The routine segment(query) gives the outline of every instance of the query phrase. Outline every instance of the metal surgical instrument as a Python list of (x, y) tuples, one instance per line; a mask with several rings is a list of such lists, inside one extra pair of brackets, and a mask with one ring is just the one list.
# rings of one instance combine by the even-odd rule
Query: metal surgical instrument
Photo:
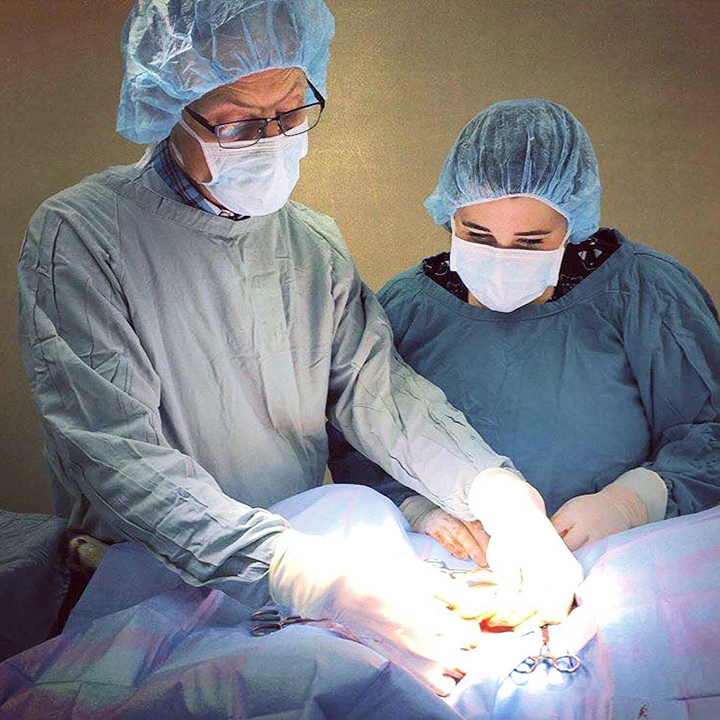
[(282, 616), (277, 608), (268, 607), (260, 609), (252, 614), (251, 619), (257, 623), (251, 629), (251, 634), (257, 637), (261, 637), (282, 629), (290, 625), (315, 622), (317, 621), (304, 618), (298, 615)]
[(471, 587), (478, 586), (492, 586), (496, 584), (492, 577), (492, 571), (487, 568), (456, 569), (449, 566), (442, 560), (433, 558), (425, 559), (425, 562), (437, 568), (443, 573), (454, 579), (459, 579), (464, 580), (467, 585)]
[(475, 569), (456, 569), (448, 566), (444, 560), (430, 558), (425, 560), (425, 562), (438, 568), (442, 573), (446, 574), (452, 578), (460, 578), (472, 572), (475, 572)]
[(542, 626), (542, 644), (538, 655), (530, 655), (511, 671), (523, 674), (528, 674), (533, 672), (541, 662), (547, 663), (562, 673), (573, 673), (579, 669), (582, 663), (576, 655), (572, 654), (562, 655), (557, 657), (551, 654), (549, 646), (549, 625)]

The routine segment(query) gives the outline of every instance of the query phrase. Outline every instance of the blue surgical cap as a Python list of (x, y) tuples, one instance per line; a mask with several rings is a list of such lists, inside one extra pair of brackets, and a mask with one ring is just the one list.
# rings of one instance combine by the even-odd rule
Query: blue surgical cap
[(436, 223), (448, 227), (452, 216), (459, 207), (509, 196), (529, 196), (542, 200), (565, 216), (568, 222), (569, 242), (581, 242), (598, 230), (601, 190), (597, 159), (590, 139), (580, 122), (564, 106), (540, 98), (496, 102), (478, 114), (463, 128), (448, 155), (441, 171), (436, 189), (425, 201), (424, 206)]
[(297, 67), (303, 69), (312, 83), (325, 95), (330, 42), (334, 34), (334, 19), (323, 0), (137, 0), (123, 28), (121, 47), (125, 69), (117, 117), (117, 131), (129, 140), (139, 143), (152, 143), (164, 139), (179, 119), (183, 107), (215, 88), (262, 70)]

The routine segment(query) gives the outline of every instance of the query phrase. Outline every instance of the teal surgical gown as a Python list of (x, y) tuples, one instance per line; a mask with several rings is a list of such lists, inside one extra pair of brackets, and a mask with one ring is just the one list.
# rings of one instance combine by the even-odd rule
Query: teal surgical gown
[(494, 453), (434, 386), (415, 374), (396, 354), (387, 317), (373, 294), (362, 284), (334, 221), (293, 202), (272, 215), (236, 222), (181, 204), (146, 161), (94, 175), (43, 203), (30, 222), (19, 263), (21, 341), (25, 365), (40, 412), (56, 512), (77, 527), (106, 540), (136, 540), (190, 583), (215, 586), (250, 602), (267, 600), (267, 569), (285, 520), (263, 508), (322, 483), (327, 457), (326, 417), (354, 444), (396, 478), (468, 519), (467, 488), (477, 473), (490, 466), (513, 467), (509, 460)]
[[(556, 302), (528, 305), (508, 314), (468, 305), (428, 278), (419, 264), (391, 280), (378, 294), (391, 322), (400, 354), (415, 370), (443, 389), (451, 403), (464, 412), (471, 424), (496, 451), (510, 457), (518, 469), (543, 495), (550, 515), (574, 496), (597, 492), (631, 468), (645, 467), (658, 473), (668, 486), (667, 517), (699, 511), (720, 502), (720, 337), (717, 313), (710, 296), (690, 272), (670, 257), (630, 241), (614, 230), (620, 246), (607, 261)], [(343, 444), (340, 434), (331, 429), (331, 465), (334, 481), (370, 484), (400, 502), (412, 492), (396, 484), (380, 469)]]

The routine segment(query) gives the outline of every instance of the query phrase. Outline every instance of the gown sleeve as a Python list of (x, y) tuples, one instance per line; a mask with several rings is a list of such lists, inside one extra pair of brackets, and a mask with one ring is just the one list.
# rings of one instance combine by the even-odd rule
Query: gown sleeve
[(659, 474), (668, 487), (667, 517), (688, 514), (708, 508), (720, 502), (720, 332), (717, 311), (708, 293), (690, 272), (671, 259), (654, 253), (638, 254), (626, 299), (623, 323), (624, 346), (637, 383), (651, 431), (651, 454), (643, 466)]
[(58, 468), (60, 478), (72, 478), (66, 490), (77, 497), (78, 487), (102, 519), (126, 537), (140, 544), (191, 584), (212, 586), (249, 602), (265, 603), (269, 597), (267, 574), (278, 536), (288, 525), (280, 516), (242, 504), (224, 494), (214, 479), (198, 463), (170, 446), (164, 437), (160, 414), (161, 382), (133, 327), (132, 317), (123, 292), (123, 269), (117, 245), (120, 234), (115, 213), (101, 203), (90, 224), (73, 202), (68, 208), (58, 198), (47, 201), (31, 220), (19, 262), (20, 332), (25, 367), (40, 412), (48, 460)]
[(329, 449), (328, 465), (334, 482), (338, 484), (350, 484), (363, 485), (371, 488), (387, 497), (400, 507), (407, 498), (418, 495), (415, 491), (397, 481), (378, 465), (374, 463), (350, 445), (341, 433), (328, 422), (327, 430)]
[[(343, 434), (328, 422), (327, 429), (329, 452), (328, 465), (334, 482), (340, 484), (354, 484), (367, 486), (384, 495), (400, 507), (407, 498), (417, 496), (417, 492), (397, 481), (381, 467), (370, 460), (348, 443)], [(403, 293), (393, 291), (400, 284), (391, 280), (378, 292), (377, 297), (387, 314), (395, 340), (402, 331), (400, 314), (389, 311), (387, 300)], [(400, 302), (394, 302), (393, 307), (402, 311), (405, 305), (399, 297)]]
[(509, 459), (494, 452), (469, 424), (463, 414), (451, 406), (440, 389), (416, 373), (404, 362), (395, 349), (391, 327), (379, 300), (362, 282), (344, 247), (338, 244), (333, 265), (337, 278), (335, 286), (336, 329), (329, 389), (328, 419), (345, 437), (349, 443), (402, 484), (416, 491), (462, 520), (474, 520), (467, 503), (467, 494), (471, 483), (478, 473), (492, 467), (502, 467), (517, 472)]

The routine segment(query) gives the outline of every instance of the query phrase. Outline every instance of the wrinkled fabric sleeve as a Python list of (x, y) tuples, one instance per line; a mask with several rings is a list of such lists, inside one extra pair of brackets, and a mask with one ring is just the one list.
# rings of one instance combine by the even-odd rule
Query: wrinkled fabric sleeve
[[(20, 293), (20, 332), (25, 366), (41, 416), (48, 457), (68, 483), (66, 490), (76, 497), (79, 489), (102, 520), (155, 555), (190, 584), (212, 586), (249, 602), (265, 603), (269, 597), (267, 574), (278, 536), (288, 525), (280, 516), (242, 504), (224, 494), (211, 476), (190, 457), (169, 446), (163, 434), (160, 412), (162, 386), (152, 363), (133, 328), (132, 314), (123, 294), (123, 270), (117, 245), (120, 235), (115, 213), (97, 211), (91, 223), (84, 220), (82, 208), (65, 206), (54, 198), (36, 213), (29, 226), (18, 266)], [(102, 237), (97, 226), (107, 228)]]
[[(382, 468), (370, 460), (348, 443), (342, 433), (327, 422), (328, 447), (329, 451), (328, 465), (334, 482), (339, 484), (348, 483), (368, 486), (392, 500), (399, 508), (408, 497), (418, 496), (417, 492), (397, 481)], [(398, 288), (398, 282), (389, 281), (377, 294), (377, 298), (383, 307), (390, 323), (396, 345), (399, 337), (403, 334), (404, 319), (406, 304), (403, 297), (396, 298), (397, 295), (404, 296), (402, 292), (393, 292), (393, 288)], [(391, 312), (387, 301), (392, 298), (396, 300), (391, 304), (398, 312)]]
[(671, 260), (654, 255), (639, 255), (632, 281), (634, 287), (627, 293), (623, 322), (624, 344), (651, 428), (652, 444), (650, 457), (643, 466), (657, 473), (668, 485), (667, 517), (688, 514), (708, 508), (720, 501), (720, 330), (716, 308), (708, 293), (689, 271)]
[(327, 422), (328, 447), (329, 449), (328, 466), (332, 476), (333, 482), (340, 484), (350, 484), (363, 485), (371, 488), (387, 497), (400, 507), (407, 498), (418, 495), (415, 491), (397, 481), (378, 465), (372, 462), (347, 442), (342, 433)]
[(471, 483), (480, 472), (491, 467), (503, 467), (517, 472), (509, 459), (494, 452), (469, 424), (463, 414), (450, 405), (440, 389), (416, 373), (404, 362), (395, 349), (391, 327), (379, 300), (361, 281), (342, 241), (338, 239), (333, 257), (335, 317), (335, 331), (327, 413), (330, 423), (342, 433), (350, 444), (400, 482), (426, 497), (455, 516), (465, 520), (475, 519), (467, 504), (467, 494)]

